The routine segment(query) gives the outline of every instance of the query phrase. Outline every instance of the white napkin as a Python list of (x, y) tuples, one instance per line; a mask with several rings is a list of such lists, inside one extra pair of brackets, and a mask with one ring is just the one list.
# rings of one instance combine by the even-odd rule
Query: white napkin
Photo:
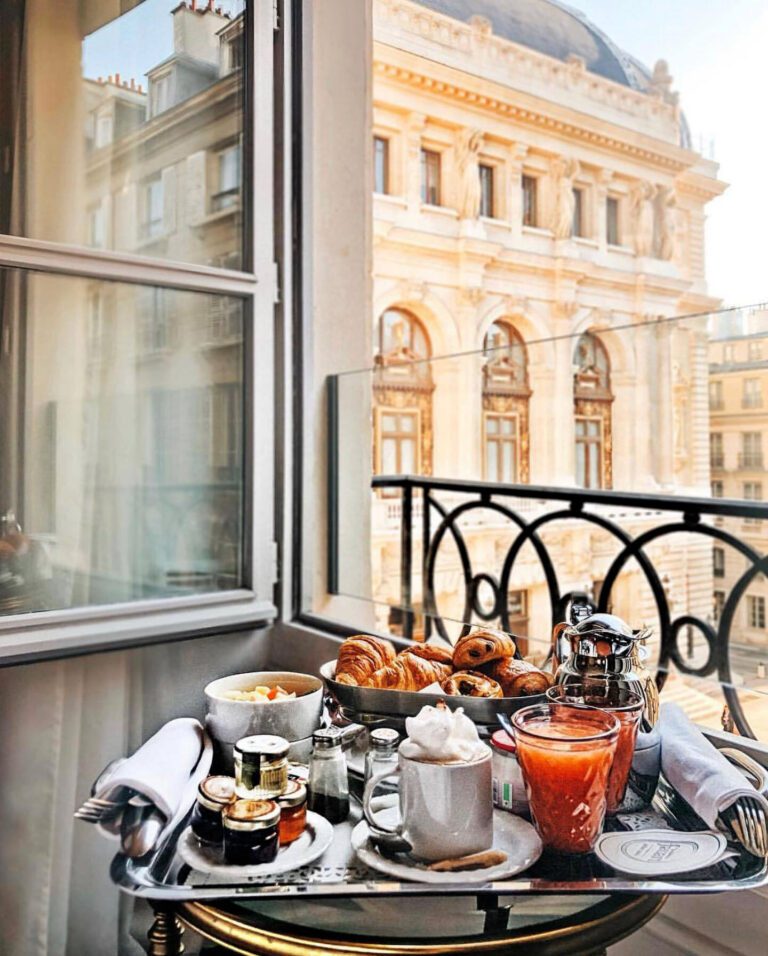
[(202, 725), (195, 718), (178, 718), (167, 723), (116, 770), (115, 774), (108, 778), (97, 797), (120, 785), (134, 789), (147, 798), (171, 821), (183, 807), (184, 803), (189, 807), (189, 790), (193, 800), (198, 781), (208, 774), (212, 758), (212, 748)]
[(742, 797), (747, 796), (759, 800), (768, 814), (768, 801), (749, 784), (739, 770), (727, 761), (689, 720), (677, 704), (667, 703), (662, 705), (658, 728), (662, 738), (661, 763), (664, 776), (704, 821), (714, 830), (720, 814)]

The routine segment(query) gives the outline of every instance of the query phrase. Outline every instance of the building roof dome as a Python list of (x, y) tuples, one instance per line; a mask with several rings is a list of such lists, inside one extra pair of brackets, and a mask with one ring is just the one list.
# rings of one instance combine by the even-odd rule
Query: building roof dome
[(649, 90), (652, 75), (644, 66), (619, 48), (581, 12), (556, 0), (417, 0), (420, 4), (442, 14), (464, 22), (473, 17), (484, 17), (490, 22), (494, 34), (552, 57), (565, 61), (573, 54), (583, 59), (588, 70), (607, 79), (642, 92)]

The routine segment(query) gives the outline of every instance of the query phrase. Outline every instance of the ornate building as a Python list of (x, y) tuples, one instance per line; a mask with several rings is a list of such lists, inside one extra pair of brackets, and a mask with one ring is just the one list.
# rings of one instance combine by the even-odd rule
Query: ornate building
[[(659, 60), (652, 72), (623, 51), (578, 12), (553, 0), (374, 0), (374, 340), (377, 344), (374, 402), (374, 463), (380, 473), (413, 471), (442, 477), (685, 494), (707, 493), (709, 487), (706, 322), (701, 319), (664, 322), (672, 317), (705, 313), (719, 305), (707, 292), (704, 253), (705, 205), (725, 190), (714, 163), (695, 152), (665, 63)], [(711, 550), (696, 540), (685, 553), (654, 554), (671, 588), (705, 615), (712, 610)], [(373, 512), (374, 599), (396, 605), (400, 589), (394, 511), (377, 499)], [(568, 528), (557, 543), (572, 585), (597, 587), (611, 550), (598, 532)], [(522, 562), (510, 601), (525, 621), (545, 599), (538, 568)], [(504, 530), (490, 520), (464, 532), (491, 569), (503, 548)], [(439, 610), (450, 615), (461, 607), (457, 563), (446, 556), (440, 575)], [(616, 594), (627, 615), (652, 618), (651, 603), (628, 575)], [(433, 360), (416, 366), (397, 367), (404, 357)], [(631, 514), (623, 520), (629, 529), (648, 518)]]

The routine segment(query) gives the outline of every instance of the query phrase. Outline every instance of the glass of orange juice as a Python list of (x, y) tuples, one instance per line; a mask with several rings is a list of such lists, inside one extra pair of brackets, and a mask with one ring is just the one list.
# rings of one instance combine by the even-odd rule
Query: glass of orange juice
[(591, 851), (602, 829), (606, 808), (607, 786), (620, 728), (619, 720), (611, 714), (592, 707), (550, 703), (522, 708), (512, 716), (518, 759), (526, 786), (532, 818), (546, 849), (565, 854), (583, 854)]
[(606, 812), (610, 815), (617, 812), (624, 798), (633, 758), (638, 729), (645, 704), (641, 695), (627, 687), (626, 683), (610, 675), (575, 682), (557, 685), (549, 689), (546, 694), (547, 698), (554, 703), (569, 705), (586, 705), (606, 711), (618, 719), (620, 726), (615, 755), (609, 776)]

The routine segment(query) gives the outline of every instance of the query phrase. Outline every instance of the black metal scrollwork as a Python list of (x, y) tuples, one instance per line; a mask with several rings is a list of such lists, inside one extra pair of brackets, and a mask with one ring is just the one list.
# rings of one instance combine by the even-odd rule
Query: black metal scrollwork
[[(524, 545), (531, 544), (542, 569), (551, 605), (551, 627), (562, 618), (570, 595), (562, 593), (552, 558), (539, 532), (552, 522), (575, 521), (591, 523), (612, 535), (620, 546), (602, 583), (597, 610), (609, 609), (612, 590), (626, 564), (634, 558), (649, 585), (659, 617), (660, 645), (656, 680), (661, 688), (671, 664), (687, 675), (705, 677), (716, 674), (740, 734), (754, 737), (732, 679), (730, 660), (730, 637), (736, 608), (751, 581), (758, 573), (768, 574), (768, 559), (730, 532), (701, 521), (706, 515), (768, 520), (768, 506), (762, 503), (626, 494), (612, 492), (481, 483), (406, 476), (378, 476), (373, 479), (373, 488), (402, 489), (401, 563), (404, 636), (412, 637), (414, 614), (411, 599), (413, 587), (412, 534), (413, 492), (422, 494), (422, 550), (423, 610), (427, 636), (432, 626), (447, 640), (448, 630), (437, 606), (435, 579), (438, 559), (445, 542), (451, 539), (458, 553), (465, 594), (462, 618), (462, 634), (467, 633), (473, 620), (489, 621), (498, 619), (501, 627), (510, 630), (508, 598), (515, 563)], [(665, 536), (683, 532), (707, 536), (734, 549), (746, 558), (747, 568), (726, 598), (716, 629), (710, 623), (690, 613), (673, 618), (663, 582), (644, 548)], [(475, 571), (460, 520), (479, 510), (496, 512), (518, 530), (504, 557), (498, 576), (486, 567)], [(634, 538), (614, 521), (584, 508), (590, 505), (623, 507), (645, 512), (676, 512), (678, 517), (657, 525)], [(506, 498), (561, 501), (568, 506), (541, 514), (530, 521), (500, 500)], [(691, 634), (697, 630), (706, 641), (708, 652), (704, 664), (692, 665), (681, 652), (678, 643), (681, 633)], [(439, 492), (459, 494), (468, 498), (449, 510), (436, 496)], [(484, 602), (482, 590), (492, 599)], [(433, 513), (438, 523), (432, 531)]]

